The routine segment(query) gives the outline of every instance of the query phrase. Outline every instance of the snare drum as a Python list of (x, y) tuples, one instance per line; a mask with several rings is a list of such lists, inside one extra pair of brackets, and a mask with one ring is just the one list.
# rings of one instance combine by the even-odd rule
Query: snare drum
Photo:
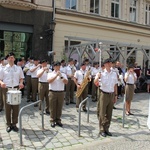
[(7, 104), (14, 105), (19, 105), (21, 102), (21, 91), (17, 90), (8, 90), (7, 95)]

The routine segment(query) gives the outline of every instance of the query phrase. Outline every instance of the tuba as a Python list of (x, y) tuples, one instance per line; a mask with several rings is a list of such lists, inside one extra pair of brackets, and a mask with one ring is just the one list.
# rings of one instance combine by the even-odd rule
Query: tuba
[(87, 72), (85, 77), (82, 82), (80, 86), (82, 87), (79, 89), (77, 88), (76, 96), (78, 99), (87, 85), (89, 81), (89, 79), (88, 78), (91, 72), (90, 67), (89, 70)]

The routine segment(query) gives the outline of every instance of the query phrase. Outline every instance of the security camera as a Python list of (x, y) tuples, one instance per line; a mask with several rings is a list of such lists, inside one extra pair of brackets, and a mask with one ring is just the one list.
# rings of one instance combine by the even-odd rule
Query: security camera
[(55, 55), (55, 52), (53, 51), (48, 51), (48, 56)]

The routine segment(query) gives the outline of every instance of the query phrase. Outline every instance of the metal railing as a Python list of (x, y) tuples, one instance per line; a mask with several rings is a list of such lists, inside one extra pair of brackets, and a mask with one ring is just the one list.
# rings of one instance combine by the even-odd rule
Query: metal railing
[(123, 106), (123, 116), (122, 125), (124, 129), (125, 119), (125, 109), (126, 99), (126, 95), (124, 93)]
[(81, 108), (83, 103), (87, 101), (87, 109), (88, 107), (87, 112), (87, 121), (89, 124), (89, 97), (86, 98), (80, 103), (79, 108), (79, 112), (78, 125), (78, 136), (80, 136), (81, 124)]
[[(39, 103), (40, 101), (41, 103), (41, 100), (39, 100), (35, 102), (25, 106), (20, 109), (19, 114), (19, 127), (20, 141), (20, 145), (23, 145), (22, 138), (22, 114), (23, 110), (31, 106)], [(44, 112), (43, 114), (44, 101), (42, 101), (41, 112), (43, 113), (41, 113), (42, 121), (42, 130), (44, 130)]]

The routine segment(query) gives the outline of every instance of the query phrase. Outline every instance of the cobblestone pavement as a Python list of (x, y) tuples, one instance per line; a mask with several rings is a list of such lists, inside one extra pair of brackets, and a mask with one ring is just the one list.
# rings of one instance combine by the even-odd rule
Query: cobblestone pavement
[[(81, 135), (82, 136), (78, 137), (78, 113), (75, 108), (75, 104), (71, 104), (67, 106), (64, 103), (62, 118), (63, 128), (57, 126), (54, 128), (51, 127), (49, 121), (49, 116), (44, 114), (44, 130), (42, 130), (42, 123), (41, 116), (39, 113), (38, 108), (33, 106), (29, 107), (23, 111), (22, 121), (23, 135), (23, 144), (24, 145), (20, 146), (20, 141), (19, 134), (12, 131), (9, 133), (6, 132), (5, 118), (4, 111), (0, 112), (0, 137), (1, 135), (0, 144), (0, 149), (19, 149), (28, 150), (41, 149), (46, 150), (44, 149), (68, 150), (74, 150), (78, 149), (83, 150), (122, 150), (126, 149), (131, 150), (150, 150), (150, 132), (147, 127), (148, 106), (149, 102), (149, 93), (137, 93), (134, 95), (134, 99), (132, 103), (131, 109), (135, 116), (125, 116), (125, 124), (124, 128), (122, 127), (123, 105), (123, 98), (119, 99), (116, 105), (117, 109), (113, 111), (112, 124), (111, 122), (110, 132), (112, 132), (113, 136), (104, 138), (99, 136), (98, 120), (96, 114), (96, 102), (92, 102), (90, 99), (90, 114), (89, 123), (87, 123), (87, 113), (83, 112), (81, 114), (82, 119), (81, 122)], [(26, 102), (26, 98), (23, 98), (22, 102), (20, 107), (30, 104)]]

